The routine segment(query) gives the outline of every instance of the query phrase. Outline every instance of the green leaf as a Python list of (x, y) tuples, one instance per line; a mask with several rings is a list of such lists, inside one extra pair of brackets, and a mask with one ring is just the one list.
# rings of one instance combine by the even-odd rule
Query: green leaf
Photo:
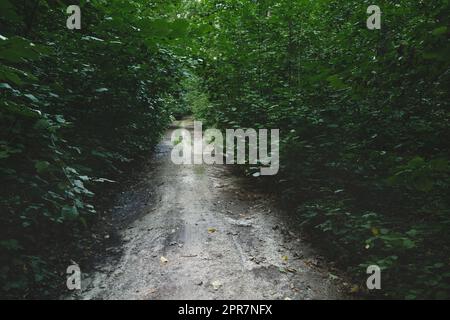
[(39, 103), (39, 101), (34, 95), (30, 94), (24, 94), (24, 96), (31, 100), (31, 101), (35, 103)]
[(67, 205), (61, 209), (62, 216), (70, 220), (73, 220), (79, 217), (79, 212), (76, 206), (74, 205), (71, 206)]
[(40, 116), (40, 112), (36, 110), (34, 110), (28, 107), (20, 105), (14, 102), (10, 101), (0, 101), (0, 106), (2, 109), (7, 111), (13, 114), (32, 118), (39, 118)]
[(50, 163), (47, 161), (38, 161), (37, 163), (36, 161), (35, 167), (38, 173), (42, 173), (48, 170)]
[(0, 65), (0, 80), (5, 81), (6, 81), (19, 85), (23, 84), (25, 80), (26, 81), (30, 82), (33, 81), (37, 81), (37, 78), (29, 73), (26, 72), (13, 67), (4, 65)]
[(0, 18), (10, 22), (19, 22), (21, 19), (15, 10), (14, 6), (11, 4), (9, 0), (0, 0)]
[(425, 164), (425, 160), (421, 157), (419, 156), (417, 156), (408, 162), (408, 166), (412, 168), (417, 168), (421, 167)]
[(0, 89), (14, 90), (13, 89), (8, 83), (0, 83)]
[(408, 249), (412, 249), (413, 248), (416, 246), (415, 242), (409, 239), (404, 239), (403, 242), (403, 246)]
[(36, 60), (39, 56), (39, 48), (28, 40), (20, 37), (13, 37), (6, 40), (0, 41), (0, 60), (16, 63), (21, 62), (28, 60)]
[(332, 75), (327, 78), (327, 80), (333, 88), (337, 89), (339, 90), (348, 88), (348, 87), (342, 80), (338, 75)]
[(415, 186), (417, 190), (425, 192), (430, 192), (433, 188), (434, 184), (432, 180), (425, 176), (423, 176), (419, 178), (414, 182), (414, 186)]
[(7, 239), (9, 240), (4, 240), (0, 241), (0, 247), (2, 247), (6, 249), (7, 250), (12, 251), (16, 251), (22, 249), (22, 247), (20, 246), (18, 241), (14, 239)]
[(446, 26), (443, 26), (439, 27), (433, 30), (431, 33), (433, 36), (438, 36), (446, 34), (448, 30), (448, 27)]
[(171, 31), (170, 24), (164, 19), (159, 19), (151, 20), (147, 19), (142, 21), (141, 20), (140, 27), (144, 35), (147, 36), (160, 38), (165, 37), (167, 37)]
[(171, 23), (170, 28), (172, 29), (170, 33), (170, 37), (173, 38), (179, 38), (184, 37), (187, 35), (188, 31), (189, 23), (187, 20), (183, 19), (178, 19)]
[(40, 119), (35, 123), (34, 128), (38, 130), (45, 130), (51, 127), (51, 125), (52, 125), (48, 119)]

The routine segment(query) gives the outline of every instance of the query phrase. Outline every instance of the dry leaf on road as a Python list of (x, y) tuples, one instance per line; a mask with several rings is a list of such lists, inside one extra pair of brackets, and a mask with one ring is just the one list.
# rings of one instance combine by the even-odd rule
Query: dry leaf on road
[(215, 228), (211, 227), (209, 228), (208, 229), (208, 233), (212, 234), (210, 233), (214, 233), (218, 230)]
[(168, 259), (167, 259), (163, 256), (161, 256), (160, 260), (162, 264), (164, 264), (168, 263)]

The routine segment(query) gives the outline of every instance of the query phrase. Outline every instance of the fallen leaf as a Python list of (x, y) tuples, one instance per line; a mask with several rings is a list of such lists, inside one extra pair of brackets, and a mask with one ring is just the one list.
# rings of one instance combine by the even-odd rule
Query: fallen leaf
[(333, 280), (339, 279), (339, 277), (331, 273), (329, 273), (329, 277), (332, 281)]
[(156, 288), (152, 288), (150, 289), (149, 289), (146, 291), (145, 292), (146, 295), (152, 294), (157, 292), (157, 289)]
[(167, 259), (163, 256), (161, 256), (160, 260), (162, 264), (164, 264), (168, 263), (168, 259)]
[(360, 289), (358, 285), (354, 285), (350, 290), (350, 293), (358, 293)]
[(214, 290), (218, 290), (222, 285), (223, 284), (219, 281), (217, 280), (215, 281), (214, 281), (211, 283), (214, 289)]
[(215, 228), (211, 227), (209, 228), (208, 229), (208, 233), (212, 234), (210, 233), (214, 233), (218, 230)]
[(287, 271), (291, 273), (295, 273), (298, 271), (296, 269), (292, 268), (286, 268), (286, 272)]
[(283, 268), (280, 267), (279, 270), (279, 272), (283, 273), (287, 273), (287, 270)]

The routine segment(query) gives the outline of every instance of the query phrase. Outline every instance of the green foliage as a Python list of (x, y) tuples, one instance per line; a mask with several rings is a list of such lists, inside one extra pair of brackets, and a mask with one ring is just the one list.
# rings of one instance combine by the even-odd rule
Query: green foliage
[(212, 116), (214, 112), (214, 107), (209, 103), (209, 98), (203, 87), (202, 89), (200, 78), (194, 74), (190, 74), (181, 83), (184, 89), (183, 100), (185, 106), (189, 106), (189, 110), (193, 112), (196, 115), (197, 119), (207, 122)]
[(183, 59), (176, 54), (188, 32), (187, 20), (176, 17), (172, 10), (180, 5), (175, 1), (149, 3), (145, 1), (82, 1), (82, 29), (71, 31), (66, 28), (66, 4), (60, 1), (18, 1), (0, 0), (0, 171), (3, 186), (0, 193), (0, 295), (7, 298), (51, 294), (43, 288), (56, 283), (62, 283), (60, 275), (71, 262), (53, 257), (59, 252), (69, 250), (77, 237), (88, 232), (92, 221), (96, 218), (94, 193), (102, 191), (101, 184), (112, 182), (126, 164), (144, 155), (158, 140), (172, 118), (172, 114), (179, 105), (181, 71), (184, 67)]
[(281, 153), (281, 174), (265, 184), (275, 185), (298, 211), (304, 226), (314, 231), (320, 244), (365, 285), (365, 266), (377, 262), (383, 269), (383, 295), (399, 298), (423, 298), (450, 297), (449, 228), (450, 221), (449, 186), (449, 114), (450, 61), (448, 1), (378, 1), (383, 13), (381, 30), (367, 30), (366, 25), (368, 1), (315, 1), (303, 0), (261, 1), (215, 0), (192, 4), (192, 19), (200, 29), (206, 29), (197, 42), (196, 52), (204, 61), (195, 68), (212, 103), (203, 103), (194, 109), (197, 115), (220, 128), (243, 127), (280, 128), (282, 137)]

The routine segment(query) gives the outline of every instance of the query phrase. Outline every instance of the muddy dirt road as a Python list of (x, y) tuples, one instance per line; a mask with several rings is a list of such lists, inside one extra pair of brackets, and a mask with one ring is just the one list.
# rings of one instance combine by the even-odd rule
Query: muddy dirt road
[[(342, 297), (339, 283), (319, 259), (298, 236), (286, 214), (278, 210), (271, 199), (242, 185), (240, 179), (232, 175), (225, 166), (191, 165), (174, 165), (170, 159), (171, 144), (169, 131), (157, 148), (149, 169), (142, 172), (142, 179), (116, 199), (114, 213), (118, 220), (131, 216), (135, 219), (124, 225), (120, 233), (119, 256), (104, 259), (95, 266), (95, 270), (83, 278), (83, 289), (76, 299), (338, 299)], [(189, 122), (183, 121), (182, 126), (190, 126)]]

